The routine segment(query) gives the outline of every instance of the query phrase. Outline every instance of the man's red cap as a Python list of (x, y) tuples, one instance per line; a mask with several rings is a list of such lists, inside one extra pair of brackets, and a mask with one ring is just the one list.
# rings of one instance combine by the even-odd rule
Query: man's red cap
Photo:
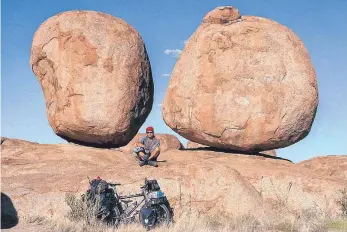
[(146, 128), (146, 132), (154, 132), (154, 128), (151, 126), (150, 126)]

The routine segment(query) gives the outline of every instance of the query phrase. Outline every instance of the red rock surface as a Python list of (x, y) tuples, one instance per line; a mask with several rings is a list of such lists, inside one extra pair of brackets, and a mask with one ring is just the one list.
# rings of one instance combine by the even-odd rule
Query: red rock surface
[[(324, 158), (327, 162), (323, 165), (318, 165), (322, 171), (318, 172), (313, 169), (278, 158), (268, 158), (261, 156), (199, 150), (192, 151), (186, 150), (170, 150), (161, 154), (159, 161), (167, 160), (159, 163), (159, 168), (154, 168), (149, 166), (139, 167), (130, 154), (126, 155), (120, 151), (84, 147), (68, 144), (47, 145), (25, 142), (20, 140), (6, 139), (2, 145), (2, 192), (10, 197), (17, 209), (20, 217), (34, 210), (38, 211), (42, 214), (49, 214), (66, 213), (66, 205), (64, 201), (64, 193), (70, 192), (79, 194), (86, 190), (88, 183), (87, 176), (94, 177), (98, 175), (107, 180), (123, 183), (118, 189), (121, 194), (136, 193), (145, 178), (157, 178), (175, 211), (175, 216), (179, 215), (188, 208), (204, 215), (222, 215), (227, 217), (248, 214), (264, 217), (275, 217), (280, 207), (285, 207), (282, 212), (284, 216), (295, 215), (303, 210), (314, 209), (334, 214), (338, 213), (339, 209), (335, 201), (337, 191), (345, 186), (347, 178), (342, 174), (347, 168), (347, 156), (331, 156)], [(336, 168), (334, 175), (328, 175), (323, 170)], [(53, 203), (65, 210), (61, 211), (54, 208)], [(339, 162), (340, 166), (336, 167), (335, 163)]]
[(33, 37), (30, 59), (30, 64), (41, 85), (46, 100), (46, 111), (49, 122), (56, 134), (69, 141), (86, 145), (105, 147), (118, 147), (127, 144), (135, 135), (151, 111), (153, 100), (153, 83), (150, 64), (144, 43), (140, 35), (131, 25), (120, 19), (107, 14), (91, 11), (69, 11), (51, 17), (40, 26)]
[(288, 146), (304, 138), (309, 132), (315, 116), (318, 100), (316, 77), (309, 55), (302, 41), (288, 28), (272, 20), (253, 16), (239, 16), (238, 10), (230, 7), (221, 7), (208, 13), (199, 27), (189, 39), (172, 73), (168, 89), (163, 104), (163, 118), (167, 125), (179, 134), (189, 140), (202, 144), (214, 147), (244, 151), (265, 151)]
[(298, 163), (299, 166), (304, 167), (320, 175), (323, 175), (329, 177), (335, 178), (339, 178), (347, 181), (347, 155), (334, 156), (330, 155), (332, 156), (327, 156), (315, 157)]
[[(170, 150), (178, 150), (184, 148), (178, 139), (178, 138), (173, 135), (169, 134), (155, 134), (156, 138), (160, 140), (160, 148), (161, 152), (164, 152)], [(126, 146), (119, 148), (122, 150), (126, 152), (132, 152), (136, 142), (138, 142), (138, 140), (142, 137), (147, 135), (142, 133), (138, 133)]]

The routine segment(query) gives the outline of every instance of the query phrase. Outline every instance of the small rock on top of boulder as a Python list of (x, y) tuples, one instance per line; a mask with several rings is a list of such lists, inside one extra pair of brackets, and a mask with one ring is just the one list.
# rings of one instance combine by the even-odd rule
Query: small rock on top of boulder
[(241, 16), (238, 10), (233, 7), (218, 7), (206, 15), (201, 24), (188, 41), (173, 70), (166, 95), (163, 104), (163, 118), (166, 124), (176, 132), (187, 139), (212, 147), (243, 151), (262, 151), (285, 147), (297, 142), (305, 137), (309, 132), (314, 119), (318, 102), (316, 75), (307, 50), (301, 40), (289, 28), (269, 19), (252, 16)]
[(154, 88), (150, 64), (144, 43), (140, 35), (131, 25), (120, 19), (104, 13), (89, 11), (69, 11), (51, 17), (40, 26), (34, 35), (31, 50), (30, 64), (42, 87), (46, 103), (46, 111), (49, 122), (56, 134), (69, 141), (80, 144), (101, 147), (117, 147), (125, 145), (134, 137), (152, 109)]
[(194, 141), (188, 141), (186, 147), (186, 148), (190, 149), (189, 148), (193, 149), (196, 148), (201, 148), (208, 147), (208, 146), (193, 142)]
[(275, 157), (277, 157), (277, 155), (276, 150), (270, 150), (266, 151), (262, 151), (261, 153), (267, 155)]

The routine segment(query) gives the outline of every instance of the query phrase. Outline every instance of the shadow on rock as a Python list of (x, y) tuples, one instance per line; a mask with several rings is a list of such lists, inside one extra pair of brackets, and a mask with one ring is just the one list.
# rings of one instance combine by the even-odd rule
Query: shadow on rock
[(5, 194), (1, 192), (1, 229), (8, 229), (13, 227), (17, 225), (18, 223), (18, 217), (17, 212), (10, 198)]
[(267, 154), (259, 152), (248, 152), (233, 150), (224, 149), (212, 147), (200, 147), (198, 148), (186, 148), (183, 150), (190, 151), (208, 151), (221, 152), (231, 154), (240, 154), (254, 156), (260, 156), (266, 158), (272, 159), (289, 161), (289, 162), (293, 163), (292, 161), (287, 159), (276, 156), (267, 155)]

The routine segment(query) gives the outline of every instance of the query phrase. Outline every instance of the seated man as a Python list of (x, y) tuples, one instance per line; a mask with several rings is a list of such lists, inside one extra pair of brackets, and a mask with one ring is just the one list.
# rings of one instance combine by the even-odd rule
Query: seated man
[(160, 151), (160, 142), (154, 135), (154, 131), (153, 127), (147, 127), (146, 130), (146, 136), (140, 138), (139, 141), (135, 143), (134, 152), (135, 157), (140, 161), (138, 165), (142, 166), (146, 164), (156, 167), (158, 167), (157, 160), (158, 155), (159, 157)]

